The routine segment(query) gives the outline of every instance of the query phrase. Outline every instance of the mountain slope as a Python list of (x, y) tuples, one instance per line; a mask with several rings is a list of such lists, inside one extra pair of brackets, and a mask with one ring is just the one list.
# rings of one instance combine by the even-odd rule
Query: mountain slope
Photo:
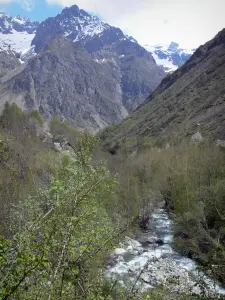
[(158, 65), (162, 67), (165, 71), (166, 72), (174, 72), (179, 67), (183, 65), (191, 56), (194, 53), (195, 49), (190, 50), (186, 49), (180, 48), (178, 43), (173, 42), (172, 41), (170, 45), (158, 45), (152, 46), (148, 45), (144, 45), (144, 48), (150, 52), (153, 56), (157, 64)]
[(0, 51), (0, 78), (4, 77), (7, 74), (11, 71), (15, 69), (21, 65), (21, 64), (17, 55), (18, 54), (13, 51), (10, 50), (6, 51)]
[(214, 38), (203, 46), (200, 46), (184, 66), (180, 68), (171, 75), (166, 77), (159, 86), (139, 108), (129, 117), (116, 126), (103, 133), (102, 136), (105, 145), (113, 148), (121, 142), (129, 138), (135, 138), (134, 147), (140, 146), (146, 138), (152, 137), (157, 138), (178, 138), (186, 136), (190, 137), (198, 131), (205, 137), (210, 137), (214, 139), (225, 139), (225, 41), (225, 28)]
[(85, 128), (93, 132), (109, 124), (112, 124), (121, 120), (128, 114), (123, 105), (121, 91), (118, 85), (118, 79), (119, 75), (116, 69), (112, 74), (112, 69), (106, 65), (95, 62), (85, 50), (79, 45), (70, 41), (63, 37), (57, 37), (49, 41), (44, 50), (38, 55), (29, 60), (27, 64), (22, 65), (18, 70), (14, 71), (1, 79), (0, 91), (1, 105), (1, 111), (6, 101), (15, 102), (28, 113), (37, 108), (41, 112), (45, 120), (49, 121), (53, 115), (59, 116), (62, 120), (66, 120), (71, 124), (79, 128)]
[(31, 43), (35, 35), (36, 30), (39, 24), (40, 23), (36, 21), (34, 22), (30, 21), (28, 18), (24, 18), (19, 16), (15, 17), (8, 16), (8, 15), (4, 13), (0, 13), (0, 49), (4, 50), (8, 50), (9, 48), (14, 51), (19, 53), (29, 49), (31, 45)]
[(149, 93), (148, 91), (152, 91), (158, 84), (162, 79), (162, 73), (158, 66), (155, 63), (150, 53), (148, 53), (145, 49), (141, 47), (136, 43), (131, 42), (128, 40), (124, 39), (116, 42), (111, 45), (105, 46), (100, 50), (92, 54), (92, 56), (99, 64), (108, 65), (110, 68), (117, 69), (120, 75), (119, 82), (120, 87), (123, 95), (123, 103), (126, 108), (129, 112), (133, 111), (140, 103), (142, 103)]
[(78, 8), (78, 6), (74, 5), (72, 7), (63, 9), (62, 13), (41, 23), (37, 30), (35, 37), (32, 43), (36, 53), (40, 53), (50, 39), (56, 36), (62, 35), (75, 42), (81, 43), (86, 50), (98, 63), (107, 65), (107, 67), (120, 72), (120, 79), (117, 84), (122, 89), (124, 105), (128, 111), (134, 110), (157, 86), (161, 81), (165, 75), (163, 70), (157, 66), (154, 60), (150, 54), (134, 40), (130, 37), (125, 36), (122, 31), (118, 28), (113, 27), (103, 22), (97, 17), (90, 15), (83, 10)]

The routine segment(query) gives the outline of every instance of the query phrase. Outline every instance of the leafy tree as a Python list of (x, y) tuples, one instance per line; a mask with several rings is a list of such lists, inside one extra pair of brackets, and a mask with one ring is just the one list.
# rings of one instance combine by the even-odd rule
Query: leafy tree
[(105, 251), (110, 248), (117, 239), (120, 232), (118, 225), (113, 225), (106, 211), (105, 207), (115, 189), (115, 178), (111, 177), (109, 172), (103, 164), (93, 167), (92, 162), (90, 144), (81, 142), (76, 153), (64, 160), (64, 164), (60, 169), (57, 178), (53, 179), (49, 188), (39, 191), (38, 195), (29, 198), (15, 209), (12, 229), (13, 237), (11, 241), (1, 240), (0, 283), (0, 299), (34, 299), (38, 296), (38, 299), (95, 299), (101, 292), (100, 287), (103, 281), (102, 270), (100, 261)]
[(29, 118), (36, 120), (41, 128), (43, 127), (43, 120), (41, 116), (39, 111), (37, 110), (36, 110), (32, 111), (32, 112), (29, 116)]

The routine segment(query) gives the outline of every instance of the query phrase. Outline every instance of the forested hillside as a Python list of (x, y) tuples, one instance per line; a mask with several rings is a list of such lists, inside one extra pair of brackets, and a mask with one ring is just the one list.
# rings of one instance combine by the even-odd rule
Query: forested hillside
[(98, 144), (97, 138), (77, 131), (53, 117), (50, 129), (52, 134), (44, 134), (42, 128), (42, 119), (37, 111), (27, 116), (15, 105), (6, 104), (1, 120), (1, 244), (0, 276), (1, 284), (0, 294), (2, 299), (143, 299), (178, 299), (197, 299), (182, 292), (170, 293), (170, 283), (165, 284), (163, 290), (157, 287), (142, 293), (128, 282), (126, 289), (115, 279), (107, 279), (106, 272), (113, 248), (118, 247), (118, 243), (123, 240), (125, 235), (140, 236), (142, 230), (147, 230), (151, 220), (151, 215), (155, 208), (165, 206), (175, 221), (174, 226), (175, 237), (174, 246), (186, 255), (199, 261), (204, 270), (211, 271), (213, 276), (224, 282), (224, 211), (224, 189), (225, 171), (224, 167), (225, 157), (224, 150), (205, 143), (198, 144), (185, 142), (179, 146), (161, 149), (147, 145), (133, 157), (128, 156), (125, 148), (116, 157), (103, 151)]

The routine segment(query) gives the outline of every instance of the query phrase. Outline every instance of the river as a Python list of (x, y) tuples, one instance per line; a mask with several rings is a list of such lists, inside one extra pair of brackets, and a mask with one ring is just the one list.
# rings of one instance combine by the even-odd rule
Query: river
[[(120, 281), (121, 284), (125, 286), (129, 279), (131, 286), (135, 284), (135, 287), (143, 291), (147, 289), (150, 289), (159, 284), (163, 284), (165, 286), (169, 286), (170, 290), (176, 293), (182, 292), (187, 293), (191, 292), (198, 294), (202, 292), (206, 294), (210, 294), (215, 296), (215, 298), (219, 295), (225, 300), (225, 290), (207, 276), (198, 270), (197, 264), (192, 260), (177, 253), (172, 247), (173, 237), (172, 222), (167, 213), (164, 209), (156, 209), (152, 215), (152, 221), (151, 223), (152, 229), (140, 242), (136, 240), (127, 237), (126, 239), (120, 248), (115, 249), (113, 256), (115, 262), (108, 269), (107, 275)], [(201, 284), (195, 284), (199, 282)]]

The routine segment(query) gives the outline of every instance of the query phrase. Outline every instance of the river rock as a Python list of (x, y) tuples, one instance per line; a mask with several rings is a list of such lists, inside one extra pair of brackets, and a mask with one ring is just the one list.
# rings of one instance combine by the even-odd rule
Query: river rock
[(156, 244), (161, 246), (162, 244), (163, 246), (164, 242), (162, 239), (157, 239), (156, 242)]
[(225, 295), (225, 290), (221, 288), (203, 273), (199, 273), (196, 263), (192, 260), (179, 254), (172, 249), (172, 243), (173, 237), (172, 224), (165, 210), (158, 209), (152, 214), (153, 220), (153, 227), (154, 233), (149, 236), (143, 236), (137, 241), (131, 238), (126, 238), (124, 243), (120, 244), (120, 248), (116, 249), (113, 255), (116, 262), (114, 266), (108, 269), (108, 276), (122, 280), (126, 286), (124, 279), (136, 283), (141, 290), (146, 290), (151, 288), (160, 284), (168, 288), (169, 291), (174, 294), (185, 293), (201, 294), (203, 287), (206, 295), (219, 295), (217, 294)]
[(126, 237), (125, 240), (124, 244), (124, 248), (125, 252), (127, 252), (133, 255), (137, 255), (142, 253), (144, 250), (141, 244), (137, 241), (129, 237)]
[(168, 287), (171, 291), (176, 292), (180, 291), (185, 292), (191, 291), (195, 293), (200, 293), (200, 288), (195, 286), (196, 284), (190, 277), (188, 271), (182, 268), (179, 268), (177, 264), (169, 259), (163, 259), (161, 258), (149, 264), (147, 270), (141, 275), (141, 279), (146, 283), (151, 285), (162, 284)]
[(116, 256), (119, 255), (117, 256), (122, 255), (126, 253), (126, 250), (122, 248), (118, 248), (116, 249), (115, 249), (114, 253)]
[(156, 236), (143, 236), (138, 239), (138, 240), (141, 244), (142, 246), (147, 247), (147, 246), (152, 245), (157, 243), (158, 237)]

